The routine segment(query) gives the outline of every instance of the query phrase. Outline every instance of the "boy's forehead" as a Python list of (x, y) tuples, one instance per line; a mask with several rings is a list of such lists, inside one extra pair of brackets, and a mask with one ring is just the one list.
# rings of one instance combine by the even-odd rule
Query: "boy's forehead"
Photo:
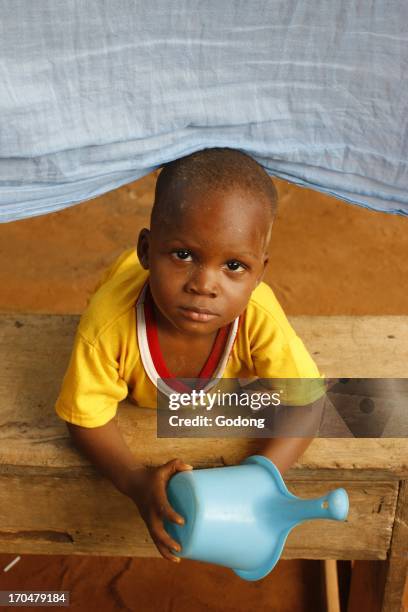
[(242, 228), (271, 221), (273, 216), (271, 205), (267, 198), (254, 191), (248, 190), (232, 184), (228, 189), (195, 189), (191, 186), (178, 189), (173, 193), (173, 197), (161, 203), (160, 225), (165, 224), (167, 228), (199, 225), (210, 220), (216, 225), (225, 223), (229, 226), (232, 224)]
[(257, 249), (260, 245), (263, 249), (269, 239), (272, 216), (267, 203), (252, 200), (248, 194), (232, 190), (226, 193), (210, 192), (203, 194), (195, 194), (188, 200), (182, 200), (171, 214), (166, 215), (165, 223), (161, 224), (157, 237), (161, 242), (165, 241), (189, 239), (199, 242), (206, 241), (214, 247), (236, 247), (242, 244), (242, 248)]

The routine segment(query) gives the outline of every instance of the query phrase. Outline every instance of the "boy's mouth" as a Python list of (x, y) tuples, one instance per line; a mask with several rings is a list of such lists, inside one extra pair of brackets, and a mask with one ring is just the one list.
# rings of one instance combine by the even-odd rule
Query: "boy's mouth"
[(196, 307), (180, 307), (180, 311), (181, 310), (184, 317), (188, 318), (190, 320), (202, 322), (207, 322), (219, 316), (218, 314), (211, 311), (207, 309)]

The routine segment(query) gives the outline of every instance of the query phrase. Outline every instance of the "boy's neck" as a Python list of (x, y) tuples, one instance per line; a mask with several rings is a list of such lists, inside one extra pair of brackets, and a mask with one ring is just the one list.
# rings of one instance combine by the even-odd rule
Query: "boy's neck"
[(208, 334), (190, 334), (182, 332), (170, 324), (159, 311), (150, 295), (149, 297), (154, 316), (155, 324), (157, 332), (157, 336), (161, 354), (167, 369), (178, 378), (197, 378), (205, 365), (214, 347), (219, 330), (216, 330)]

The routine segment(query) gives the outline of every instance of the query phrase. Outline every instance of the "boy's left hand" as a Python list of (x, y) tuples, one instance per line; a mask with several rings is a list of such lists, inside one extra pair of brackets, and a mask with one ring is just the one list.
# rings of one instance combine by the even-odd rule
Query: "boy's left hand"
[(179, 562), (181, 558), (174, 556), (173, 551), (180, 552), (181, 546), (165, 531), (163, 523), (165, 519), (180, 524), (184, 524), (184, 518), (173, 509), (168, 500), (166, 490), (168, 482), (173, 475), (178, 472), (193, 469), (191, 465), (185, 463), (179, 459), (174, 459), (157, 468), (140, 468), (135, 471), (135, 475), (129, 487), (128, 495), (136, 504), (154, 542), (161, 555), (168, 560)]

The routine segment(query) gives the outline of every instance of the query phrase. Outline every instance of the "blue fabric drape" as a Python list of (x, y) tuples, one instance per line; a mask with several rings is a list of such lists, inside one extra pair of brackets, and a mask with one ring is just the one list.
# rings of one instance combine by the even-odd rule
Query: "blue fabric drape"
[(168, 161), (207, 146), (228, 146), (245, 150), (262, 163), (269, 173), (369, 208), (408, 215), (408, 79), (408, 3), (403, 0), (345, 0), (337, 3), (324, 0), (171, 0), (0, 0), (0, 221), (10, 221), (54, 211), (94, 197), (140, 177)]

